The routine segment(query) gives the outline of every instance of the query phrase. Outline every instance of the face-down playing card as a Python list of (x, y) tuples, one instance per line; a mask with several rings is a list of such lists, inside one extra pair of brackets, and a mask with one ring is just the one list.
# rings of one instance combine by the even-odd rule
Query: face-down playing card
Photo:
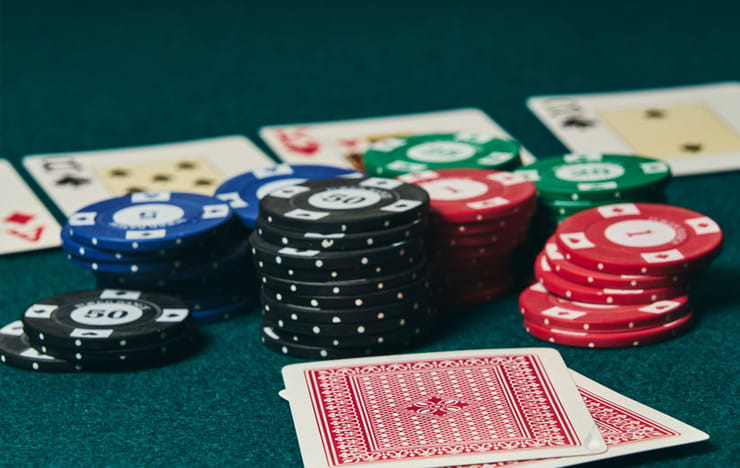
[(369, 466), (429, 467), (601, 453), (606, 447), (559, 354), (552, 349), (524, 348), (389, 356), (289, 365), (282, 370), (304, 462), (307, 467)]

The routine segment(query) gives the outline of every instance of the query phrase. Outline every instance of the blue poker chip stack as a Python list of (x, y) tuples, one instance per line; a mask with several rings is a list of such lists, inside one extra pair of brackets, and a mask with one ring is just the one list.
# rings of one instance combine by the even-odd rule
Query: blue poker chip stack
[(200, 323), (222, 320), (251, 309), (257, 303), (258, 291), (250, 256), (250, 249), (244, 233), (237, 230), (238, 223), (229, 204), (217, 198), (197, 194), (169, 192), (140, 192), (91, 204), (72, 215), (62, 229), (63, 248), (72, 263), (93, 272), (100, 288), (125, 288), (175, 295), (188, 306), (194, 318)]

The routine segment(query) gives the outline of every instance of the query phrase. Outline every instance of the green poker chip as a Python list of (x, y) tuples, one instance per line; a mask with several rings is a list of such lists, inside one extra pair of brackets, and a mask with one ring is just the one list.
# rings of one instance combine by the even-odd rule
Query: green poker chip
[(504, 170), (513, 170), (520, 166), (520, 144), (514, 140), (495, 137), (491, 134), (471, 132), (458, 132), (421, 135), (399, 138), (384, 139), (371, 145), (364, 155), (364, 168), (371, 175), (385, 177), (394, 177), (405, 174), (434, 170), (457, 168), (470, 168)]
[(660, 195), (671, 176), (670, 168), (665, 162), (643, 156), (611, 154), (570, 154), (562, 156), (544, 158), (515, 171), (536, 184), (541, 199), (567, 201), (606, 201), (643, 200)]

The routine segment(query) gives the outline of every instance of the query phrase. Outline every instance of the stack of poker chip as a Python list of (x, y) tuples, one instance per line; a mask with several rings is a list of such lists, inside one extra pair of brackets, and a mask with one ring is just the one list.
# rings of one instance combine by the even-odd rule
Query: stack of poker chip
[(519, 174), (535, 183), (538, 191), (538, 213), (535, 223), (540, 233), (552, 233), (557, 225), (569, 216), (590, 208), (616, 203), (638, 202), (653, 203), (665, 203), (665, 188), (671, 177), (670, 168), (665, 162), (641, 156), (610, 154), (569, 154), (562, 156), (543, 158), (516, 171)]
[(637, 346), (666, 340), (685, 330), (691, 323), (693, 313), (687, 294), (690, 285), (721, 251), (722, 231), (713, 220), (699, 213), (673, 206), (657, 204), (627, 203), (602, 206), (577, 213), (562, 222), (534, 263), (538, 282), (520, 294), (520, 307), (526, 330), (535, 337), (553, 343), (591, 348)]
[(405, 137), (398, 137), (383, 139), (371, 145), (364, 155), (363, 160), (364, 169), (371, 175), (390, 178), (410, 173), (458, 168), (468, 168), (507, 171), (513, 170), (521, 165), (520, 153), (521, 147), (517, 141), (498, 137), (491, 134), (475, 132), (458, 132), (420, 135)]
[(334, 178), (309, 181), (277, 189), (262, 197), (255, 232), (250, 236), (253, 258), (262, 287), (261, 298), (264, 317), (262, 340), (267, 347), (281, 354), (307, 358), (335, 358), (387, 353), (412, 346), (429, 333), (435, 323), (435, 310), (431, 302), (423, 240), (429, 198), (421, 188), (392, 179), (370, 178)]
[(403, 175), (397, 179), (420, 186), (429, 194), (430, 202), (429, 226), (427, 231), (429, 260), (432, 268), (432, 282), (437, 298), (437, 303), (447, 308), (477, 305), (491, 300), (509, 291), (515, 281), (512, 259), (515, 249), (525, 241), (536, 206), (536, 190), (534, 184), (515, 173), (480, 169), (448, 169)]
[(87, 370), (126, 370), (161, 365), (186, 356), (197, 350), (199, 345), (196, 323), (185, 304), (172, 296), (129, 290), (106, 290), (74, 292), (41, 300), (27, 308), (21, 319), (0, 327), (0, 361), (9, 366), (44, 372), (71, 372)]
[(203, 323), (225, 319), (247, 310), (257, 302), (257, 285), (250, 259), (249, 245), (245, 237), (236, 233), (233, 212), (226, 203), (216, 198), (197, 194), (168, 192), (140, 192), (91, 204), (72, 215), (62, 230), (63, 249), (72, 263), (93, 272), (101, 288), (125, 288), (175, 295), (185, 302), (198, 322)]

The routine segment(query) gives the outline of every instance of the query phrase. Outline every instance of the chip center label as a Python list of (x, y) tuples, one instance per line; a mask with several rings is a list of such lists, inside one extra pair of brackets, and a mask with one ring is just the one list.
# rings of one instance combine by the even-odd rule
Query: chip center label
[(609, 163), (597, 163), (592, 163), (574, 164), (559, 166), (555, 171), (555, 175), (558, 179), (573, 182), (587, 182), (609, 180), (615, 179), (624, 175), (625, 171), (623, 167), (617, 164)]
[(132, 206), (116, 211), (113, 216), (113, 221), (117, 224), (134, 228), (144, 229), (158, 226), (174, 224), (180, 221), (185, 216), (185, 211), (179, 206), (168, 204), (144, 204)]
[(70, 314), (70, 318), (74, 321), (81, 324), (104, 327), (128, 324), (141, 318), (144, 315), (142, 309), (132, 304), (116, 303), (94, 303), (81, 306), (73, 310)]
[(604, 231), (605, 237), (610, 241), (616, 244), (624, 246), (637, 248), (644, 247), (652, 247), (669, 243), (673, 241), (677, 235), (677, 231), (672, 227), (668, 225), (657, 221), (649, 220), (629, 220), (617, 222), (611, 225)]
[(476, 148), (468, 144), (457, 142), (450, 142), (439, 141), (435, 142), (429, 142), (416, 145), (408, 149), (407, 156), (411, 159), (417, 161), (436, 163), (441, 163), (458, 161), (470, 158), (476, 153)]
[(322, 209), (329, 210), (350, 210), (366, 208), (378, 204), (382, 199), (381, 194), (375, 191), (361, 188), (347, 187), (342, 187), (325, 190), (309, 197), (307, 201), (311, 206)]
[(432, 200), (443, 201), (451, 201), (475, 198), (485, 194), (490, 190), (485, 183), (465, 178), (449, 178), (430, 181), (419, 184), (429, 195)]

